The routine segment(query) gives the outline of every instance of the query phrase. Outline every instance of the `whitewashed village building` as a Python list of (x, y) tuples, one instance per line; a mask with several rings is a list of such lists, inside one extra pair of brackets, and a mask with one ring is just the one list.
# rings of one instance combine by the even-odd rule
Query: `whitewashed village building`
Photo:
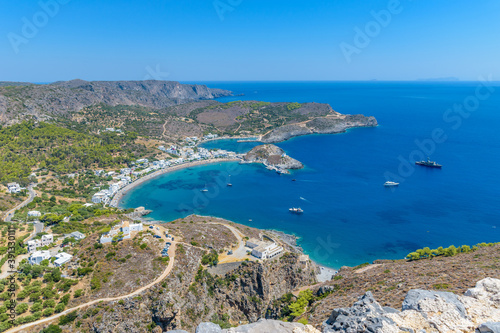
[(65, 237), (71, 237), (75, 239), (76, 240), (81, 240), (85, 238), (85, 234), (82, 233), (78, 231), (75, 231), (69, 234), (65, 234)]
[(73, 256), (67, 253), (63, 252), (59, 253), (54, 256), (56, 259), (54, 262), (54, 266), (59, 267), (68, 262), (72, 259)]
[(38, 247), (41, 247), (41, 241), (37, 239), (38, 240), (31, 240), (27, 242), (28, 250), (29, 253), (34, 252), (35, 252)]
[(270, 259), (275, 257), (279, 255), (284, 251), (283, 247), (279, 246), (274, 242), (270, 242), (262, 241), (254, 238), (250, 238), (246, 243), (246, 246), (252, 249), (251, 254), (256, 257), (260, 259)]
[(54, 235), (51, 234), (47, 235), (43, 235), (40, 241), (40, 239), (31, 240), (27, 242), (27, 249), (29, 253), (34, 252), (40, 247), (45, 246), (47, 246), (53, 243), (53, 236)]
[(28, 211), (27, 216), (30, 217), (41, 217), (41, 215), (42, 215), (40, 211), (32, 210), (33, 211)]
[(19, 184), (17, 183), (8, 183), (7, 186), (9, 193), (13, 194), (15, 193), (19, 193), (21, 190), (21, 188)]
[(47, 259), (47, 260), (51, 258), (50, 252), (45, 250), (43, 251), (35, 251), (29, 258), (29, 262), (31, 265), (35, 265), (35, 264), (39, 265), (42, 261)]
[(41, 238), (41, 246), (47, 246), (52, 243), (53, 243), (53, 235), (51, 234), (47, 235), (43, 235)]
[(121, 240), (126, 239), (130, 239), (132, 235), (130, 235), (132, 231), (142, 231), (143, 229), (143, 223), (131, 224), (127, 221), (124, 221), (120, 226), (116, 226), (111, 229), (108, 233), (102, 235), (100, 239), (100, 243), (103, 244), (112, 242), (113, 238), (120, 232), (124, 233), (120, 239)]

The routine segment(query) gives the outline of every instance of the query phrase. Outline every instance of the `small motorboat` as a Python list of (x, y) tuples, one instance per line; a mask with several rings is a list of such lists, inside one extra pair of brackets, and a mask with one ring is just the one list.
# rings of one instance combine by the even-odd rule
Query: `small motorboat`
[(301, 208), (297, 208), (293, 207), (295, 208), (290, 208), (289, 211), (290, 213), (297, 214), (302, 214), (304, 212)]
[(387, 187), (394, 187), (399, 185), (399, 183), (391, 181), (388, 181), (384, 183), (384, 186)]

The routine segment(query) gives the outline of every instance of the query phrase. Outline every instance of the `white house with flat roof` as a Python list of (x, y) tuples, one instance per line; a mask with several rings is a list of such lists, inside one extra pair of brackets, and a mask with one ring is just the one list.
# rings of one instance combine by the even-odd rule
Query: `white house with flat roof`
[(30, 217), (40, 217), (42, 215), (40, 211), (32, 210), (33, 211), (28, 211), (27, 216)]
[(47, 260), (51, 258), (50, 252), (48, 251), (35, 251), (29, 258), (29, 262), (31, 265), (35, 265), (35, 264), (39, 265), (42, 261), (47, 259)]
[(246, 246), (252, 249), (251, 254), (256, 257), (260, 259), (270, 259), (275, 257), (284, 252), (284, 248), (278, 245), (274, 242), (268, 242), (259, 240), (259, 239), (252, 238), (246, 241)]
[(74, 240), (81, 240), (85, 238), (85, 235), (82, 233), (78, 231), (75, 231), (71, 233), (66, 235), (68, 237), (72, 237), (76, 239)]
[(129, 234), (133, 231), (142, 231), (143, 229), (143, 223), (131, 224), (127, 221), (123, 221), (121, 225), (113, 227), (108, 233), (102, 235), (100, 239), (100, 243), (105, 244), (103, 243), (108, 243), (112, 242), (113, 238), (120, 232), (123, 234), (120, 240), (126, 239), (130, 239), (131, 238), (131, 234)]
[(106, 193), (102, 191), (95, 193), (92, 197), (92, 202), (97, 204), (105, 202), (107, 197), (108, 197), (107, 193)]
[(15, 194), (13, 193), (19, 193), (21, 190), (21, 188), (19, 184), (17, 183), (8, 183), (7, 186), (9, 193)]
[(100, 239), (100, 243), (103, 244), (107, 243), (111, 243), (113, 239), (113, 237), (117, 235), (118, 233), (118, 229), (113, 228), (108, 232), (102, 235), (101, 235)]
[(283, 252), (283, 248), (275, 243), (267, 243), (265, 244), (259, 245), (259, 246), (253, 249), (251, 254), (256, 257), (262, 259), (269, 259), (273, 258), (277, 256)]
[(41, 246), (47, 246), (52, 243), (53, 243), (53, 235), (51, 234), (47, 235), (43, 235), (41, 238)]
[(73, 256), (67, 253), (63, 252), (59, 253), (54, 256), (56, 259), (54, 262), (54, 266), (59, 267), (68, 262), (72, 259)]
[(42, 242), (38, 239), (34, 240), (31, 240), (27, 242), (28, 250), (29, 253), (34, 252), (35, 252), (37, 248), (42, 246), (41, 243)]

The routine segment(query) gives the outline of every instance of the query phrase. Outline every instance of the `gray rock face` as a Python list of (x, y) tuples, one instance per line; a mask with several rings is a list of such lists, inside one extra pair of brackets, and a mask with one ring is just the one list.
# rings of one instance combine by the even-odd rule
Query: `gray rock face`
[(224, 333), (274, 333), (293, 333), (295, 328), (297, 332), (305, 332), (305, 325), (298, 323), (291, 323), (275, 320), (270, 320), (262, 319), (254, 323), (245, 325), (234, 328), (227, 329), (222, 331)]
[[(196, 329), (195, 333), (321, 333), (311, 326), (298, 323), (293, 323), (276, 320), (261, 319), (254, 323), (243, 325), (238, 327), (221, 330), (219, 325), (207, 322), (208, 323), (201, 323)], [(168, 332), (174, 332), (173, 330)]]
[(391, 308), (382, 308), (373, 298), (372, 294), (368, 292), (357, 301), (352, 307), (333, 310), (329, 319), (323, 323), (323, 332), (336, 332), (355, 333), (360, 332), (394, 333), (409, 332), (413, 333), (430, 332), (466, 332), (487, 333), (500, 333), (500, 323), (496, 322), (500, 319), (500, 279), (487, 278), (478, 282), (475, 288), (470, 289), (466, 292), (466, 296), (458, 296), (453, 293), (421, 290), (411, 290), (403, 302), (402, 312)]
[(222, 331), (221, 327), (218, 325), (210, 322), (206, 322), (198, 325), (198, 326), (196, 329), (195, 333), (221, 333)]
[(462, 317), (467, 318), (467, 312), (463, 303), (459, 300), (457, 295), (449, 292), (444, 292), (421, 290), (417, 289), (409, 291), (403, 303), (402, 308), (403, 311), (408, 310), (425, 311), (421, 306), (421, 301), (426, 300), (434, 300), (438, 297), (442, 298), (446, 303), (453, 304)]
[(500, 322), (492, 323), (494, 322), (487, 322), (485, 323), (480, 325), (476, 330), (476, 332), (481, 333), (500, 333)]
[(468, 296), (483, 300), (488, 300), (492, 302), (500, 303), (500, 280), (491, 278), (488, 277), (482, 280), (477, 283), (475, 288), (469, 289), (465, 294), (465, 296)]
[(187, 331), (183, 330), (173, 330), (169, 331), (166, 332), (170, 333), (188, 333)]
[(332, 286), (321, 286), (316, 293), (317, 296), (321, 296), (329, 292), (334, 290), (335, 288)]
[(367, 292), (364, 296), (360, 297), (358, 301), (350, 308), (342, 308), (333, 310), (333, 311), (329, 318), (323, 325), (323, 332), (329, 333), (338, 332), (354, 333), (369, 332), (379, 332), (386, 326), (394, 326), (394, 321), (384, 316), (386, 312), (375, 300), (371, 292)]

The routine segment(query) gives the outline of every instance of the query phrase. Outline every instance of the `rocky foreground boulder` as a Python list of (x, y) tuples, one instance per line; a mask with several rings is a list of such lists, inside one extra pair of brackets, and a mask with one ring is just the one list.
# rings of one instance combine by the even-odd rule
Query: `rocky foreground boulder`
[[(310, 325), (305, 325), (298, 323), (292, 323), (275, 320), (262, 319), (257, 322), (233, 328), (223, 329), (220, 326), (213, 323), (201, 323), (196, 329), (195, 333), (319, 333), (321, 332)], [(189, 333), (181, 330), (176, 330), (167, 332), (171, 333)]]
[(365, 332), (390, 333), (409, 332), (414, 333), (477, 332), (500, 333), (500, 279), (487, 278), (478, 282), (475, 288), (469, 289), (464, 296), (459, 296), (449, 292), (444, 292), (421, 290), (411, 290), (405, 299), (401, 311), (390, 308), (383, 308), (373, 297), (371, 292), (367, 292), (350, 308), (335, 309), (328, 320), (323, 323), (322, 331), (326, 333), (341, 332), (350, 333)]

